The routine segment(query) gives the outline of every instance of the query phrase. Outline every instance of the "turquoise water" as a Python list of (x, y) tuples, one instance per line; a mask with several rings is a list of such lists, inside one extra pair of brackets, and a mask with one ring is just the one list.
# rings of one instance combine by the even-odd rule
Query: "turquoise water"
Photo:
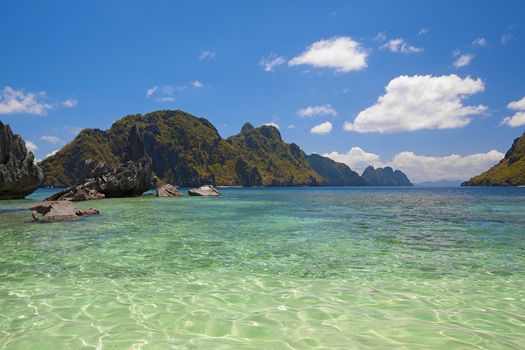
[(290, 188), (284, 189), (224, 189), (221, 198), (154, 198), (115, 199), (78, 203), (79, 207), (97, 206), (102, 215), (73, 222), (42, 224), (31, 223), (29, 212), (10, 209), (28, 207), (37, 199), (44, 198), (50, 191), (40, 190), (28, 200), (0, 202), (0, 349), (397, 349), (524, 349), (525, 340), (525, 188), (465, 188), (449, 189), (387, 188)]

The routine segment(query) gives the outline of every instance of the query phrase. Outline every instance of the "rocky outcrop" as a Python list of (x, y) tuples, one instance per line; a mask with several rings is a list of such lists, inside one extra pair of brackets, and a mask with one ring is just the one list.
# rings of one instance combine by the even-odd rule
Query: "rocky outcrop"
[(323, 185), (330, 186), (365, 186), (365, 181), (361, 176), (345, 164), (336, 162), (329, 158), (315, 154), (307, 155), (309, 164), (317, 173), (323, 177), (326, 181)]
[(65, 201), (44, 201), (32, 207), (31, 210), (33, 220), (41, 222), (70, 221), (78, 220), (81, 216), (95, 215), (100, 213), (96, 208), (80, 209), (75, 208), (71, 202)]
[(156, 188), (157, 196), (158, 197), (177, 197), (182, 196), (182, 193), (174, 186), (170, 184), (164, 184)]
[(9, 125), (5, 125), (0, 121), (0, 199), (16, 199), (23, 198), (37, 189), (42, 183), (44, 179), (43, 173), (34, 162), (34, 157), (33, 153), (27, 151), (24, 140), (18, 135), (14, 135)]
[(91, 163), (87, 166), (92, 168), (85, 182), (79, 185), (69, 187), (64, 190), (53, 195), (46, 199), (50, 201), (79, 201), (117, 197), (130, 197), (139, 195), (150, 189), (152, 180), (152, 171), (151, 160), (147, 155), (144, 148), (144, 141), (136, 125), (130, 129), (128, 137), (128, 144), (125, 156), (125, 162), (115, 169), (111, 169), (107, 166), (103, 164)]
[(470, 179), (462, 184), (462, 186), (525, 186), (525, 133), (520, 137), (515, 139), (511, 147), (507, 152), (501, 161), (490, 169), (483, 173)]
[(379, 168), (375, 169), (373, 166), (368, 166), (363, 173), (362, 176), (367, 186), (413, 186), (413, 185), (405, 174), (399, 170), (394, 171), (391, 167)]
[(214, 186), (210, 185), (205, 185), (198, 188), (188, 190), (188, 194), (191, 196), (218, 196), (221, 194), (220, 193)]

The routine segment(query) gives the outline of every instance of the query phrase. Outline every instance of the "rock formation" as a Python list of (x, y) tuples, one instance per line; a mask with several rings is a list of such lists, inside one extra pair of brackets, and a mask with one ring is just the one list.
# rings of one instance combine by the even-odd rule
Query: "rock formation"
[(27, 151), (24, 140), (18, 135), (13, 135), (11, 128), (0, 121), (0, 199), (16, 199), (23, 198), (27, 195), (35, 191), (42, 183), (44, 179), (44, 175), (40, 169), (34, 162), (34, 157), (33, 153)]
[(210, 185), (205, 185), (198, 188), (188, 190), (188, 194), (191, 196), (218, 196), (221, 194), (220, 193), (214, 186)]
[(153, 183), (156, 189), (156, 196), (159, 197), (177, 197), (182, 196), (182, 193), (174, 186), (170, 184), (163, 183), (158, 177), (154, 177), (153, 179)]
[(317, 173), (323, 177), (327, 181), (322, 185), (331, 186), (365, 186), (365, 181), (361, 176), (345, 164), (336, 162), (329, 158), (316, 154), (308, 155), (308, 161), (310, 165)]
[(525, 133), (520, 137), (515, 139), (511, 147), (507, 152), (502, 160), (490, 169), (483, 173), (470, 179), (462, 184), (462, 186), (525, 186)]
[(32, 207), (31, 209), (33, 220), (41, 222), (68, 221), (78, 220), (78, 219), (83, 216), (100, 214), (96, 208), (80, 209), (75, 208), (71, 202), (65, 201), (44, 201)]
[(379, 168), (375, 169), (373, 166), (368, 166), (363, 173), (362, 176), (367, 186), (413, 186), (413, 185), (405, 174), (399, 170), (394, 171), (391, 167)]
[(115, 169), (111, 169), (105, 165), (90, 161), (86, 168), (93, 168), (89, 172), (88, 176), (84, 183), (70, 187), (47, 198), (48, 201), (61, 201), (63, 200), (76, 201), (117, 197), (130, 197), (139, 195), (150, 189), (152, 178), (152, 173), (151, 160), (147, 155), (144, 148), (144, 141), (136, 125), (130, 129), (128, 137), (127, 149), (124, 157), (125, 161)]

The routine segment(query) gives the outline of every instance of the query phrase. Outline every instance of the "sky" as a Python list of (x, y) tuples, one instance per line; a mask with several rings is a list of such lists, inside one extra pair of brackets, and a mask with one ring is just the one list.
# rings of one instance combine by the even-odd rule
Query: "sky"
[(47, 1), (1, 0), (0, 5), (0, 120), (22, 136), (40, 160), (69, 143), (83, 127), (106, 129), (116, 120), (126, 115), (165, 109), (180, 109), (211, 121), (224, 138), (238, 133), (244, 123), (277, 125), (286, 142), (295, 142), (308, 153), (317, 153), (345, 163), (360, 173), (367, 165), (395, 167), (404, 171), (413, 182), (466, 179), (487, 169), (501, 159), (513, 140), (525, 131), (525, 1), (221, 1)]

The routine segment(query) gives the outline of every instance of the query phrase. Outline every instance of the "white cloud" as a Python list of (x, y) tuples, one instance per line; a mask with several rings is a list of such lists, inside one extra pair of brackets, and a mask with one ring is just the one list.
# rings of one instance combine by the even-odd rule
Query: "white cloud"
[(525, 96), (519, 100), (510, 102), (507, 106), (507, 108), (514, 110), (525, 110)]
[(456, 75), (441, 76), (423, 75), (399, 76), (390, 81), (385, 89), (386, 93), (378, 98), (377, 102), (359, 113), (353, 123), (345, 122), (343, 129), (347, 131), (388, 133), (426, 129), (442, 129), (459, 128), (469, 124), (473, 115), (478, 115), (486, 111), (487, 107), (482, 105), (472, 106), (463, 106), (463, 100), (472, 95), (484, 91), (484, 82), (480, 79), (473, 79), (469, 77), (463, 79)]
[(276, 55), (271, 55), (268, 57), (264, 57), (259, 61), (259, 65), (263, 66), (265, 71), (270, 72), (274, 70), (274, 68), (285, 63), (286, 61), (284, 57), (280, 56), (277, 57)]
[(428, 181), (451, 180), (466, 180), (488, 169), (504, 157), (503, 153), (493, 150), (485, 153), (481, 153), (464, 156), (454, 154), (438, 157), (417, 155), (412, 152), (401, 152), (396, 154), (393, 159), (387, 162), (383, 162), (377, 154), (366, 152), (358, 147), (353, 147), (347, 153), (343, 154), (336, 152), (327, 153), (323, 155), (336, 161), (344, 163), (354, 170), (360, 173), (369, 165), (376, 167), (382, 167), (389, 166), (394, 169), (398, 169), (404, 172), (412, 182), (417, 183)]
[(391, 51), (391, 52), (400, 53), (410, 54), (411, 53), (419, 53), (423, 51), (423, 48), (420, 48), (412, 46), (402, 38), (398, 38), (396, 39), (392, 39), (388, 41), (388, 42), (381, 46), (382, 49), (387, 49)]
[(38, 150), (38, 148), (36, 144), (34, 142), (27, 140), (26, 142), (25, 140), (25, 145), (28, 151), (34, 152)]
[(478, 37), (480, 38), (476, 38), (472, 43), (472, 46), (476, 48), (480, 48), (484, 47), (488, 45), (488, 41), (484, 38), (482, 37)]
[(366, 61), (368, 54), (361, 44), (349, 37), (335, 37), (330, 39), (317, 41), (310, 46), (300, 55), (291, 59), (288, 63), (289, 66), (304, 65), (310, 65), (316, 67), (333, 68), (340, 72), (358, 71), (367, 67)]
[(458, 51), (454, 51), (452, 54), (458, 58), (453, 63), (456, 68), (460, 68), (466, 66), (470, 64), (474, 57), (474, 55), (469, 53), (465, 54), (462, 54)]
[(504, 154), (495, 150), (492, 150), (486, 153), (480, 153), (466, 156), (462, 156), (455, 154), (441, 157), (421, 156), (417, 155), (412, 152), (402, 152), (395, 155), (392, 161), (388, 163), (389, 166), (402, 171), (415, 183), (427, 181), (450, 180), (466, 180), (487, 170), (503, 158)]
[(48, 111), (53, 108), (53, 105), (44, 102), (46, 95), (44, 92), (32, 93), (14, 89), (6, 85), (3, 90), (0, 91), (0, 114), (21, 114), (19, 113), (38, 115), (47, 115)]
[(504, 118), (501, 123), (502, 125), (506, 125), (512, 127), (517, 127), (525, 125), (525, 111), (518, 111), (520, 112), (516, 112), (513, 116)]
[(59, 150), (57, 150), (59, 149), (55, 150), (45, 155), (44, 159), (45, 159), (56, 154)]
[(268, 126), (272, 126), (278, 129), (280, 128), (279, 124), (278, 124), (275, 122), (267, 122), (269, 123), (265, 123), (262, 125)]
[(310, 106), (303, 108), (302, 108), (297, 111), (297, 115), (303, 118), (305, 118), (326, 115), (337, 116), (337, 112), (330, 104), (326, 104), (324, 105), (314, 106)]
[(63, 141), (58, 137), (54, 136), (48, 136), (44, 135), (39, 138), (49, 143), (53, 144), (57, 144)]
[(334, 151), (334, 152), (323, 154), (323, 156), (333, 159), (335, 161), (346, 164), (353, 170), (361, 174), (367, 166), (371, 165), (375, 167), (380, 167), (384, 165), (380, 161), (380, 156), (377, 154), (365, 152), (364, 150), (359, 147), (352, 147), (348, 152), (342, 154)]
[(198, 57), (200, 61), (206, 61), (214, 59), (216, 56), (216, 52), (207, 50), (202, 50)]
[(296, 128), (295, 124), (290, 124), (286, 127), (289, 129), (295, 129)]
[(422, 36), (427, 34), (429, 32), (428, 28), (421, 28), (418, 33), (418, 36)]
[(313, 134), (326, 135), (330, 133), (332, 129), (333, 128), (332, 123), (327, 121), (327, 122), (322, 123), (317, 125), (312, 128), (311, 128), (310, 132)]
[(525, 125), (525, 96), (519, 100), (510, 102), (507, 106), (507, 108), (518, 111), (512, 116), (504, 118), (500, 124), (505, 125), (512, 127), (517, 127)]
[(146, 98), (148, 98), (152, 96), (158, 89), (158, 86), (154, 86), (154, 87), (147, 89), (146, 96)]
[(196, 88), (202, 88), (203, 86), (202, 82), (198, 81), (200, 80), (196, 80), (192, 82), (191, 85)]
[(63, 107), (70, 108), (74, 107), (78, 104), (78, 100), (76, 99), (67, 99), (61, 103)]
[(182, 91), (187, 89), (187, 86), (184, 85), (175, 87), (170, 85), (163, 86), (155, 86), (151, 88), (147, 89), (146, 94), (147, 99), (151, 97), (158, 102), (171, 102), (177, 100), (173, 97), (174, 91)]

